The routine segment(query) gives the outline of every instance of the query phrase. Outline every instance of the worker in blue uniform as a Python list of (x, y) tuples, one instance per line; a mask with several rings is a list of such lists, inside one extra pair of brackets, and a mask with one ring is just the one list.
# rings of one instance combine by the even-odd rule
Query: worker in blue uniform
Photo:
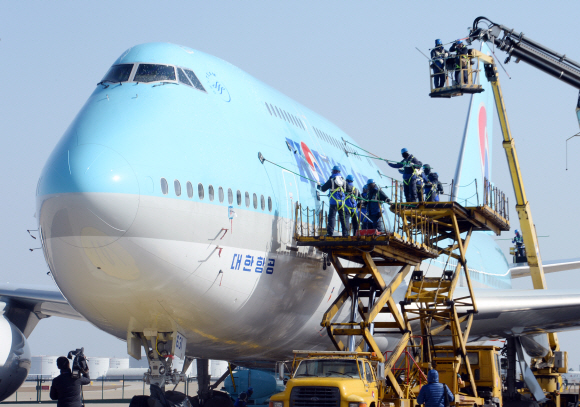
[(515, 230), (515, 235), (513, 239), (512, 238), (512, 243), (516, 245), (516, 255), (519, 257), (524, 257), (524, 249), (523, 251), (524, 244), (523, 237), (520, 233), (519, 230)]
[(367, 184), (368, 189), (366, 207), (367, 205), (368, 227), (370, 229), (375, 229), (381, 233), (385, 233), (384, 223), (382, 217), (383, 210), (382, 206), (383, 202), (390, 202), (390, 200), (387, 196), (376, 184), (373, 179), (368, 179)]
[(247, 407), (249, 400), (253, 393), (253, 388), (251, 387), (245, 392), (240, 393), (235, 403), (234, 402), (234, 407)]
[(422, 168), (422, 163), (411, 154), (404, 147), (401, 151), (403, 158), (402, 162), (394, 163), (388, 162), (388, 165), (393, 168), (402, 169), (403, 175), (404, 191), (406, 202), (417, 202), (418, 197), (417, 194), (417, 171), (415, 170)]
[(353, 233), (353, 236), (356, 236), (360, 226), (360, 222), (359, 215), (357, 210), (360, 205), (361, 197), (360, 193), (354, 184), (354, 178), (351, 174), (346, 177), (344, 212), (348, 222), (349, 228), (348, 230), (352, 229)]
[(437, 370), (433, 369), (428, 372), (427, 377), (428, 383), (421, 388), (417, 400), (417, 404), (422, 404), (426, 407), (443, 407), (447, 406), (454, 401), (454, 396), (446, 384), (442, 383), (439, 383), (439, 375)]
[[(468, 84), (468, 78), (469, 54), (469, 50), (465, 44), (461, 40), (457, 40), (449, 49), (450, 52), (456, 52), (455, 65), (455, 80), (457, 84), (466, 85)], [(461, 72), (463, 72), (463, 81), (464, 82), (460, 83), (461, 76), (460, 75)]]
[(366, 200), (368, 195), (368, 187), (366, 184), (363, 186), (363, 190), (361, 194), (361, 203), (359, 209), (360, 228), (361, 230), (365, 230), (369, 228), (368, 225), (368, 219), (367, 204)]
[(318, 185), (317, 188), (323, 192), (329, 191), (329, 208), (327, 224), (327, 236), (333, 236), (337, 212), (342, 229), (342, 236), (348, 236), (348, 228), (346, 227), (344, 211), (345, 191), (346, 182), (342, 176), (341, 171), (339, 166), (334, 166), (330, 177), (326, 183), (322, 186)]
[(437, 172), (433, 172), (429, 164), (424, 164), (423, 169), (422, 178), (424, 186), (423, 185), (423, 190), (425, 197), (425, 201), (430, 202), (440, 202), (439, 194), (442, 194), (444, 192), (442, 184), (439, 180)]
[(434, 78), (434, 88), (440, 88), (445, 86), (445, 59), (448, 55), (448, 53), (443, 46), (441, 39), (435, 39), (435, 47), (431, 51), (431, 58), (432, 62), (431, 66), (433, 70)]

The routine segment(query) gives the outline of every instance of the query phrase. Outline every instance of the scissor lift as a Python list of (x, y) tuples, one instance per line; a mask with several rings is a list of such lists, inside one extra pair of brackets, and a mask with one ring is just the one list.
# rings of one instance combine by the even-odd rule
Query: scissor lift
[[(466, 208), (455, 202), (409, 203), (394, 202), (390, 207), (395, 216), (395, 227), (384, 234), (347, 237), (330, 237), (315, 233), (321, 230), (323, 216), (313, 216), (313, 225), (307, 225), (305, 234), (303, 225), (296, 222), (295, 237), (298, 246), (312, 246), (325, 253), (345, 287), (325, 313), (321, 322), (337, 350), (362, 351), (370, 348), (385, 365), (385, 374), (390, 384), (390, 393), (384, 396), (399, 405), (400, 400), (414, 398), (411, 391), (420, 383), (409, 382), (409, 376), (421, 380), (417, 370), (446, 365), (458, 373), (461, 367), (467, 372), (473, 397), (477, 397), (477, 390), (467, 355), (466, 342), (474, 315), (477, 309), (465, 256), (472, 231), (492, 231), (497, 234), (510, 229), (507, 215), (497, 208), (487, 205)], [(457, 260), (456, 268), (436, 277), (426, 277), (420, 270), (421, 263), (445, 253)], [(403, 381), (396, 368), (402, 354), (409, 349), (414, 353), (413, 366), (414, 372), (407, 373)], [(388, 358), (382, 354), (374, 335), (401, 336)], [(438, 357), (432, 345), (435, 337), (453, 343), (453, 356)], [(413, 271), (404, 300), (398, 307), (392, 296), (411, 271)], [(462, 269), (470, 295), (454, 299), (454, 291), (459, 281)], [(397, 267), (398, 271), (390, 281), (385, 281), (384, 274), (377, 268), (386, 266)], [(457, 404), (483, 404), (482, 400), (462, 395)], [(455, 395), (460, 391), (455, 373), (453, 383), (447, 383)], [(351, 302), (347, 320), (341, 314), (349, 298)], [(374, 321), (380, 313), (391, 315), (387, 322)], [(297, 203), (296, 220), (302, 209)], [(451, 244), (440, 247), (446, 241)]]

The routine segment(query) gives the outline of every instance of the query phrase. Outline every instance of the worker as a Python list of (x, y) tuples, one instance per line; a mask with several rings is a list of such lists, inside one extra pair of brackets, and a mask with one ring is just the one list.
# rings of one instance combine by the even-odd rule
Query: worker
[(88, 371), (83, 371), (79, 377), (73, 378), (68, 359), (63, 356), (57, 358), (57, 366), (60, 371), (60, 375), (54, 378), (50, 390), (50, 398), (53, 400), (57, 400), (57, 407), (80, 407), (83, 405), (81, 396), (82, 386), (90, 383), (90, 379)]
[(390, 200), (387, 196), (376, 184), (373, 179), (368, 179), (367, 184), (368, 189), (367, 198), (367, 206), (368, 228), (371, 229), (375, 229), (381, 233), (385, 233), (384, 223), (382, 217), (383, 210), (382, 205), (383, 202), (390, 202)]
[(423, 167), (422, 179), (424, 184), (423, 190), (425, 195), (425, 201), (430, 202), (440, 202), (439, 195), (444, 192), (443, 187), (441, 182), (439, 182), (438, 175), (436, 172), (433, 172), (429, 164), (425, 164)]
[[(450, 52), (456, 52), (455, 65), (455, 78), (456, 84), (467, 85), (468, 83), (468, 72), (469, 50), (465, 44), (461, 40), (457, 40), (449, 49)], [(460, 72), (463, 71), (463, 83), (460, 82)]]
[(422, 163), (411, 154), (404, 148), (400, 151), (403, 157), (403, 161), (396, 163), (388, 162), (388, 165), (393, 168), (398, 168), (403, 170), (404, 191), (406, 202), (417, 202), (417, 171), (415, 170), (422, 168)]
[(353, 233), (353, 236), (356, 236), (360, 226), (360, 220), (359, 215), (357, 210), (360, 205), (361, 201), (361, 195), (357, 188), (353, 185), (354, 179), (353, 175), (348, 175), (346, 179), (344, 212), (348, 222), (349, 226), (348, 230), (352, 229)]
[(344, 209), (345, 191), (345, 181), (341, 174), (340, 167), (335, 165), (332, 169), (332, 174), (326, 183), (322, 186), (318, 185), (317, 188), (323, 192), (330, 190), (329, 197), (329, 208), (327, 224), (327, 236), (333, 236), (337, 212), (342, 229), (342, 236), (348, 236), (348, 229), (345, 223)]
[(427, 380), (428, 378), (428, 384), (423, 386), (420, 391), (417, 400), (417, 404), (422, 404), (426, 407), (446, 407), (452, 402), (454, 402), (454, 396), (446, 384), (439, 383), (439, 375), (437, 370), (433, 369), (428, 372)]
[(251, 387), (245, 392), (240, 393), (235, 403), (234, 402), (234, 407), (246, 407), (248, 403), (250, 397), (252, 396), (253, 392), (253, 388)]
[(446, 81), (444, 66), (445, 68), (445, 59), (448, 55), (448, 53), (443, 46), (441, 39), (435, 39), (435, 47), (431, 51), (431, 58), (432, 62), (431, 66), (433, 70), (434, 78), (434, 88), (440, 88), (445, 86), (445, 79)]
[(519, 257), (525, 257), (524, 252), (523, 247), (524, 249), (524, 243), (523, 238), (519, 231), (520, 230), (515, 230), (515, 235), (512, 241), (516, 246), (516, 256)]
[(366, 184), (363, 186), (363, 190), (361, 194), (361, 203), (359, 207), (359, 211), (360, 229), (364, 230), (368, 229), (368, 219), (367, 204), (366, 200), (368, 196), (368, 187)]

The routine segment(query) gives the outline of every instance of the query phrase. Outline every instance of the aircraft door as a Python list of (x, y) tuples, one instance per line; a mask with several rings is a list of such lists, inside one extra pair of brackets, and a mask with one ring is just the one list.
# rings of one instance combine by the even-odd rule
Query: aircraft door
[(281, 234), (283, 243), (292, 244), (294, 227), (295, 207), (296, 202), (299, 202), (299, 190), (295, 175), (287, 170), (282, 170), (283, 180), (284, 178), (285, 194), (285, 204), (282, 205), (282, 218), (283, 218)]

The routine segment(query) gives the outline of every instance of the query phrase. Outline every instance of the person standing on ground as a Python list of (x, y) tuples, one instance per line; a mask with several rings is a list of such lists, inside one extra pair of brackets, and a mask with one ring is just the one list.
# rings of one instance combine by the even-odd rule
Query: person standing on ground
[(422, 404), (426, 407), (444, 407), (454, 401), (454, 396), (446, 384), (439, 383), (439, 376), (437, 370), (433, 369), (428, 372), (428, 384), (421, 388), (417, 401), (418, 404)]
[(88, 371), (82, 372), (82, 376), (75, 378), (73, 378), (68, 359), (62, 356), (57, 359), (57, 366), (60, 370), (60, 375), (53, 379), (51, 388), (50, 389), (50, 398), (53, 400), (57, 400), (57, 407), (82, 407), (81, 386), (86, 385), (90, 383), (90, 379)]

